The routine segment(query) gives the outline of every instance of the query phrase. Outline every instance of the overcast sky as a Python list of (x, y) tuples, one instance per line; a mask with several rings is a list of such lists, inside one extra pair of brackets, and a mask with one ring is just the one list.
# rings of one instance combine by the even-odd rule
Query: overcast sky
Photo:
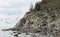
[(15, 26), (16, 24), (20, 19), (21, 18), (23, 17), (25, 13), (29, 10), (29, 6), (30, 6), (32, 2), (33, 5), (37, 2), (42, 0), (0, 0), (0, 29), (5, 28), (9, 28)]

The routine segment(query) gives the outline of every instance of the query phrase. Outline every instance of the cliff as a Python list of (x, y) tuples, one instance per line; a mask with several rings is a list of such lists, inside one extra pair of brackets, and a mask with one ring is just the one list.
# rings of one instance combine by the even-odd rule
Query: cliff
[[(60, 7), (59, 3), (60, 5), (60, 0), (42, 0), (41, 2), (37, 3), (34, 9), (32, 10), (34, 11), (30, 11), (26, 13), (24, 17), (20, 20), (12, 30), (13, 31), (18, 31), (23, 33), (24, 32), (36, 33), (40, 33), (42, 35), (48, 35), (46, 36), (51, 35), (54, 37), (60, 37)], [(37, 4), (38, 4), (38, 5), (37, 6)], [(39, 10), (39, 8), (40, 8), (40, 9)]]

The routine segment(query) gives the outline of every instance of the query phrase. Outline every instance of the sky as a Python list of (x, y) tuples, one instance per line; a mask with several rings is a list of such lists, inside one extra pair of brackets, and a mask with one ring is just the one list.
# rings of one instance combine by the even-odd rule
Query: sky
[(14, 27), (19, 20), (24, 16), (27, 11), (29, 11), (29, 8), (32, 3), (33, 5), (37, 2), (42, 0), (0, 0), (0, 29), (11, 28), (9, 27)]

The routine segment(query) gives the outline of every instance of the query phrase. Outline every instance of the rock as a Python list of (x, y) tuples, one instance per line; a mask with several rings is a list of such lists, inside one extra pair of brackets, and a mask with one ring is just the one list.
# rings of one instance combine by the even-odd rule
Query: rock
[[(23, 23), (24, 21), (22, 21), (22, 22), (20, 21), (21, 22), (20, 24), (17, 24), (17, 28), (16, 29), (18, 28), (18, 30), (19, 32), (26, 33), (27, 32), (27, 33), (40, 33), (41, 35), (47, 35), (48, 36), (49, 33), (49, 36), (52, 35), (55, 37), (56, 36), (60, 35), (57, 32), (59, 32), (60, 31), (60, 27), (59, 26), (60, 26), (60, 18), (59, 18), (60, 16), (59, 16), (60, 14), (57, 13), (54, 13), (54, 16), (52, 16), (53, 14), (51, 16), (50, 13), (48, 13), (46, 12), (46, 13), (41, 13), (41, 12), (44, 12), (44, 11), (38, 11), (38, 12), (34, 13), (34, 16), (32, 12), (31, 13), (29, 13), (31, 15), (29, 16), (28, 14), (23, 17), (25, 19), (25, 23), (24, 24), (21, 24), (21, 23)], [(58, 10), (52, 10), (52, 12), (58, 11)], [(41, 13), (41, 15), (39, 15), (39, 18), (37, 14)], [(55, 16), (55, 14), (57, 14), (58, 16)], [(23, 25), (22, 27), (21, 25)], [(60, 10), (59, 10), (60, 13)], [(57, 18), (58, 17), (58, 18)], [(21, 26), (21, 27), (20, 26)]]

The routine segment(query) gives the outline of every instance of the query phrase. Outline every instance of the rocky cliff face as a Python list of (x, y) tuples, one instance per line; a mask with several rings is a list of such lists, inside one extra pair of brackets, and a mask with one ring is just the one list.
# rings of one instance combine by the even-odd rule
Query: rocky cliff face
[[(39, 11), (31, 11), (26, 13), (26, 15), (16, 25), (15, 28), (11, 29), (15, 31), (18, 31), (23, 33), (23, 32), (38, 33), (42, 35), (45, 35), (47, 36), (50, 37), (50, 35), (53, 35), (51, 37), (53, 36), (53, 37), (60, 37), (60, 6), (59, 5), (60, 3), (58, 1), (60, 1), (60, 0), (47, 0), (47, 1), (46, 0), (44, 1), (44, 0), (41, 3), (40, 5), (37, 5), (40, 6), (41, 9)], [(56, 1), (54, 2), (54, 1)], [(48, 8), (46, 9), (46, 8)], [(53, 1), (53, 2), (52, 1)], [(52, 3), (51, 3), (52, 2)], [(41, 5), (41, 6), (40, 5)], [(38, 9), (38, 8), (37, 8)], [(42, 10), (41, 10), (42, 9)], [(48, 35), (49, 35), (49, 36)]]
[(60, 9), (53, 9), (55, 10), (47, 11), (48, 10), (34, 12), (30, 12), (26, 13), (26, 15), (17, 23), (15, 27), (16, 29), (15, 28), (16, 31), (25, 32), (38, 33), (42, 34), (43, 35), (49, 35), (47, 34), (52, 35), (55, 37), (60, 37)]

